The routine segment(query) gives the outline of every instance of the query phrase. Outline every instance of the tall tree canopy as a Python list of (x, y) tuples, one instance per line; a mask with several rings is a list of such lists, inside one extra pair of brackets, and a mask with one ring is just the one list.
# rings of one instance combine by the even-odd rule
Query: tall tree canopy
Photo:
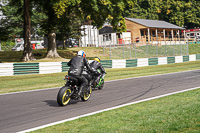
[[(125, 20), (124, 17), (128, 17), (148, 19), (153, 19), (162, 20), (178, 25), (182, 27), (189, 28), (200, 27), (200, 1), (192, 0), (30, 0), (30, 7), (28, 10), (30, 11), (31, 25), (32, 28), (30, 29), (32, 36), (37, 35), (48, 35), (48, 46), (47, 57), (59, 57), (56, 47), (56, 34), (59, 34), (60, 39), (65, 39), (75, 35), (80, 37), (80, 27), (84, 22), (88, 22), (98, 28), (101, 28), (105, 22), (110, 23), (113, 27), (115, 31), (121, 32), (126, 30)], [(23, 35), (23, 19), (24, 15), (23, 10), (24, 0), (7, 0), (9, 3), (6, 5), (0, 5), (0, 9), (6, 17), (3, 19), (1, 19), (0, 28), (0, 33), (1, 37), (3, 36), (5, 40), (16, 35)]]
[(131, 7), (133, 6), (133, 2), (129, 0), (69, 0), (58, 0), (58, 2), (54, 5), (54, 9), (58, 17), (62, 16), (67, 10), (70, 6), (72, 6), (76, 7), (76, 15), (78, 15), (83, 19), (87, 19), (91, 21), (93, 23), (90, 23), (98, 28), (102, 27), (103, 25), (106, 21), (110, 23), (113, 26), (114, 30), (120, 31), (124, 31), (126, 30), (125, 21), (123, 16), (124, 10), (126, 6)]
[(162, 20), (178, 25), (182, 27), (189, 28), (200, 27), (200, 13), (199, 15), (200, 9), (200, 1), (192, 0), (136, 0), (138, 1), (133, 1), (135, 6), (132, 8), (126, 8), (125, 12), (125, 16), (128, 17), (138, 18), (149, 19), (153, 19)]

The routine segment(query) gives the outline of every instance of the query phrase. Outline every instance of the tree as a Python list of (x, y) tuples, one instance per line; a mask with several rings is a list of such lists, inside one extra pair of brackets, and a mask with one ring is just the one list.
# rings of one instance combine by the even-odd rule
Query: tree
[(8, 40), (13, 39), (16, 35), (21, 36), (23, 36), (23, 19), (22, 6), (23, 0), (22, 2), (21, 0), (14, 4), (12, 1), (10, 1), (6, 4), (3, 4), (3, 2), (0, 6), (0, 12), (2, 12), (3, 17), (1, 18), (0, 27), (0, 35), (1, 39), (5, 41)]
[(57, 33), (61, 35), (61, 39), (65, 39), (66, 35), (67, 36), (66, 32), (71, 32), (69, 31), (73, 30), (70, 25), (77, 24), (73, 22), (72, 24), (70, 21), (71, 19), (75, 18), (72, 14), (74, 13), (72, 12), (76, 10), (71, 7), (70, 8), (69, 13), (63, 14), (61, 18), (57, 18), (56, 13), (55, 15), (54, 5), (56, 2), (52, 0), (51, 1), (47, 0), (39, 1), (41, 0), (35, 0), (38, 6), (46, 15), (48, 19), (46, 19), (48, 20), (41, 23), (42, 27), (48, 35), (48, 45), (47, 58), (56, 58), (60, 57), (57, 52), (56, 41), (56, 35)]
[(152, 19), (163, 20), (180, 26), (181, 27), (190, 28), (199, 27), (200, 25), (200, 13), (199, 15), (200, 7), (200, 1), (192, 0), (164, 0), (166, 1), (160, 0), (138, 0), (133, 2), (135, 6), (133, 8), (127, 7), (125, 12), (125, 16), (128, 17), (139, 18), (148, 19)]
[[(58, 34), (57, 39), (60, 40), (64, 40), (63, 47), (64, 50), (65, 48), (65, 42), (66, 44), (67, 42), (69, 46), (70, 40), (72, 38), (78, 40), (80, 39), (81, 35), (81, 33), (82, 29), (80, 27), (82, 26), (83, 22), (74, 12), (74, 10), (70, 8), (67, 12), (65, 12), (59, 20), (59, 25), (57, 29), (57, 36)], [(69, 40), (66, 42), (65, 41), (65, 40)]]
[[(9, 40), (15, 38), (16, 36), (20, 37), (24, 37), (24, 49), (22, 57), (22, 60), (25, 61), (35, 60), (32, 53), (31, 40), (31, 32), (34, 33), (41, 35), (42, 33), (43, 32), (39, 31), (41, 28), (38, 24), (39, 20), (44, 19), (45, 19), (45, 16), (42, 14), (37, 12), (33, 7), (33, 3), (30, 2), (30, 0), (9, 0), (7, 4), (1, 6), (1, 10), (3, 14), (5, 17), (1, 20), (1, 24), (0, 29), (1, 30), (0, 35), (2, 35), (1, 38), (2, 36), (4, 40)], [(31, 20), (31, 14), (34, 14), (35, 18), (34, 16)], [(33, 22), (32, 27), (31, 26), (31, 22)]]
[(123, 17), (123, 13), (126, 6), (132, 6), (133, 4), (133, 2), (128, 0), (75, 0), (71, 1), (65, 0), (58, 0), (58, 2), (54, 4), (54, 9), (58, 17), (62, 16), (70, 6), (73, 6), (77, 8), (76, 15), (79, 15), (82, 19), (86, 19), (86, 18), (92, 22), (92, 25), (96, 26), (97, 28), (101, 28), (106, 21), (110, 23), (113, 27), (115, 31), (126, 31), (125, 20)]
[(33, 58), (31, 43), (31, 25), (30, 10), (30, 0), (24, 0), (24, 45), (23, 58), (22, 56), (23, 61), (26, 61), (35, 60), (34, 56)]

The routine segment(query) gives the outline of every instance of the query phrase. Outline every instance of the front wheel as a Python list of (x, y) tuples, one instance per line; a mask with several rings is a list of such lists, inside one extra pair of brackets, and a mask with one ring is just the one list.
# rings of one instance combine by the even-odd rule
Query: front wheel
[(57, 102), (60, 106), (64, 106), (68, 104), (71, 98), (70, 97), (71, 91), (70, 87), (65, 86), (63, 87), (59, 90), (59, 91), (57, 95)]
[(104, 79), (101, 79), (100, 82), (100, 84), (98, 88), (100, 90), (102, 90), (104, 86)]
[(92, 91), (92, 87), (89, 87), (84, 93), (82, 97), (81, 95), (81, 99), (82, 101), (86, 101), (90, 98)]

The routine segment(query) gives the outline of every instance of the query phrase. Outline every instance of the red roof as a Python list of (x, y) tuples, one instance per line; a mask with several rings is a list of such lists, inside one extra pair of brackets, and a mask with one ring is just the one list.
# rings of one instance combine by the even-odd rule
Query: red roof
[[(196, 29), (189, 29), (185, 30), (185, 32), (191, 32), (196, 31), (200, 31), (200, 28)], [(184, 31), (183, 29), (182, 32), (184, 32)]]

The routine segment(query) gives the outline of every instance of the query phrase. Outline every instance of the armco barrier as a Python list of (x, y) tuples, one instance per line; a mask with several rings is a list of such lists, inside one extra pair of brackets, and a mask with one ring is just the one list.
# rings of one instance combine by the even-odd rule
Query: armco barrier
[(130, 60), (126, 60), (126, 65), (127, 69), (129, 67), (137, 67), (137, 59), (128, 59)]
[(126, 60), (112, 60), (112, 68), (126, 68)]
[(0, 63), (0, 76), (10, 76), (14, 75), (13, 70), (13, 63)]
[(175, 63), (175, 57), (167, 57), (167, 63), (170, 64)]
[(200, 60), (200, 54), (196, 54), (196, 60)]
[(13, 67), (14, 75), (18, 75), (31, 74), (39, 74), (39, 63), (14, 63), (13, 65), (14, 69)]
[[(41, 62), (39, 63), (0, 63), (0, 76), (10, 76), (14, 75), (33, 74), (44, 74), (49, 73), (66, 72), (69, 70), (69, 66), (67, 66), (67, 62)], [(200, 60), (200, 54), (194, 54), (196, 55), (178, 56), (172, 57), (168, 57), (148, 58), (135, 59), (121, 60), (102, 60), (101, 62), (104, 68), (122, 68), (135, 67), (139, 67), (155, 65), (162, 65), (166, 64), (179, 63), (183, 62)]]
[(112, 68), (112, 60), (102, 60), (101, 63), (102, 64), (104, 68)]
[(40, 62), (39, 64), (40, 68), (40, 72), (38, 73), (42, 74), (53, 73), (62, 72), (62, 69), (61, 62)]
[(158, 58), (149, 58), (148, 60), (149, 66), (154, 65), (158, 65)]
[(149, 62), (148, 64), (148, 58), (140, 58), (142, 59), (138, 59), (137, 63), (137, 67), (139, 67), (148, 66)]
[(175, 56), (175, 63), (182, 63), (183, 61), (183, 56)]
[(67, 72), (69, 70), (69, 66), (66, 64), (69, 62), (62, 62), (62, 72)]
[(189, 55), (189, 61), (196, 61), (197, 59), (196, 60), (196, 55)]
[(158, 65), (163, 65), (168, 64), (167, 59), (167, 57), (159, 57), (158, 60)]
[(189, 60), (189, 55), (185, 56), (183, 56), (183, 62), (188, 62)]

